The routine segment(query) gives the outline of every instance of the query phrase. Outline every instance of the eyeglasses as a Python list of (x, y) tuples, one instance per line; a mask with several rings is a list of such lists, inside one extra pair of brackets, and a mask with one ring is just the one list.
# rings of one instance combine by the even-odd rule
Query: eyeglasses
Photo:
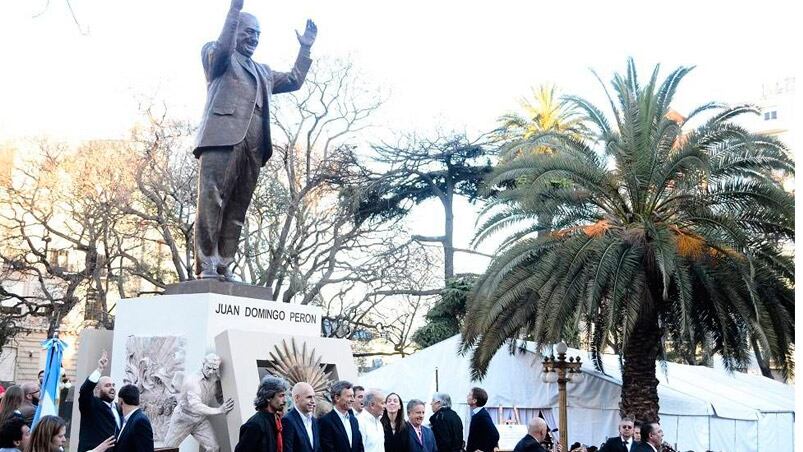
[(619, 427), (621, 428), (626, 429), (630, 429), (634, 428), (631, 426), (622, 425), (624, 426)]

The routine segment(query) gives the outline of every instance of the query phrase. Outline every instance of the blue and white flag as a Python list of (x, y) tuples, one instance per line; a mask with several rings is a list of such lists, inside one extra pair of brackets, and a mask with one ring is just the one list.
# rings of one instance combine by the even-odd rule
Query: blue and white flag
[(58, 415), (58, 409), (56, 402), (58, 395), (60, 377), (63, 352), (67, 345), (64, 341), (60, 340), (56, 334), (54, 337), (42, 343), (42, 348), (47, 350), (47, 355), (42, 384), (40, 391), (40, 400), (36, 410), (33, 422), (32, 427), (36, 425), (42, 416), (51, 415)]

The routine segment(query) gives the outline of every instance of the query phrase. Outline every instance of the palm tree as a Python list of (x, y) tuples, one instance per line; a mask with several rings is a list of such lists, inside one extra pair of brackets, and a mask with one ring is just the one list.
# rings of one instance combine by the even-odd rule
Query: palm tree
[[(585, 123), (583, 112), (572, 103), (558, 97), (557, 86), (549, 84), (542, 84), (537, 89), (533, 89), (532, 100), (523, 98), (519, 101), (525, 115), (515, 112), (509, 112), (498, 119), (501, 125), (497, 130), (497, 134), (503, 144), (499, 162), (506, 163), (518, 157), (535, 154), (554, 153), (555, 149), (551, 148), (548, 144), (530, 140), (535, 136), (546, 133), (559, 133), (569, 135), (576, 139), (588, 137), (590, 132)], [(552, 214), (546, 211), (538, 220), (538, 224), (544, 225), (552, 222)], [(515, 182), (519, 184), (529, 183), (525, 177), (520, 177)], [(563, 182), (559, 180), (551, 180), (555, 186), (560, 186)], [(539, 230), (539, 235), (547, 233), (548, 229)]]
[[(555, 132), (571, 134), (577, 137), (584, 136), (588, 133), (581, 110), (577, 108), (572, 103), (561, 100), (558, 95), (558, 90), (556, 86), (551, 84), (543, 84), (532, 90), (532, 99), (521, 98), (519, 103), (524, 113), (510, 112), (499, 118), (500, 126), (496, 133), (503, 142), (516, 142), (523, 144), (536, 135), (547, 132)], [(502, 161), (508, 161), (519, 155), (527, 155), (531, 153), (547, 153), (553, 151), (544, 144), (539, 144), (531, 148), (524, 146), (505, 146), (506, 150), (513, 151), (513, 155), (505, 154), (501, 156)]]
[[(646, 420), (658, 420), (656, 365), (665, 340), (672, 342), (673, 349), (692, 356), (705, 346), (720, 354), (729, 370), (742, 369), (749, 361), (752, 339), (789, 375), (793, 367), (790, 349), (794, 341), (793, 258), (783, 249), (794, 241), (794, 200), (770, 174), (793, 174), (794, 167), (785, 146), (773, 138), (752, 134), (732, 122), (739, 115), (758, 111), (750, 106), (727, 107), (714, 103), (704, 104), (684, 118), (669, 114), (669, 106), (681, 80), (693, 68), (679, 67), (658, 85), (658, 65), (646, 85), (640, 85), (632, 59), (625, 74), (612, 79), (615, 98), (605, 89), (613, 114), (613, 126), (598, 107), (579, 97), (567, 98), (584, 111), (595, 135), (589, 140), (562, 133), (541, 133), (510, 145), (528, 147), (545, 144), (557, 152), (525, 155), (497, 167), (490, 177), (489, 187), (507, 187), (485, 207), (475, 243), (497, 233), (508, 231), (492, 264), (475, 285), (463, 327), (462, 351), (470, 352), (474, 376), (482, 378), (495, 351), (512, 339), (528, 338), (545, 347), (558, 341), (569, 331), (584, 331), (595, 355), (610, 346), (623, 352), (621, 412)], [(699, 125), (684, 135), (680, 130), (696, 119)], [(551, 215), (551, 224), (538, 224), (545, 215)], [(553, 231), (537, 237), (539, 230)]]

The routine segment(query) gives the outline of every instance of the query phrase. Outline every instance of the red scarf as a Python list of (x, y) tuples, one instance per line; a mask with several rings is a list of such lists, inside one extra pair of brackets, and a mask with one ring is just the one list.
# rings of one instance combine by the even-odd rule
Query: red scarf
[(283, 448), (282, 429), (281, 417), (277, 414), (275, 414), (275, 424), (277, 433), (276, 436), (276, 452), (283, 452)]

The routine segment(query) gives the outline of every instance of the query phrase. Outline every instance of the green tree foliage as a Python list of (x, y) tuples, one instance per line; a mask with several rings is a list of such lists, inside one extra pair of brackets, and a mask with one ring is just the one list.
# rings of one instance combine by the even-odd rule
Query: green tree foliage
[(462, 320), (465, 314), (468, 296), (476, 279), (476, 275), (468, 274), (449, 279), (440, 294), (440, 298), (429, 311), (426, 316), (426, 324), (417, 330), (413, 335), (413, 339), (420, 347), (425, 348), (449, 338), (459, 333)]
[[(659, 83), (657, 65), (645, 85), (640, 82), (632, 59), (625, 74), (614, 75), (611, 92), (605, 89), (612, 112), (611, 120), (596, 106), (582, 98), (567, 98), (585, 113), (594, 135), (585, 139), (558, 132), (539, 133), (511, 145), (508, 151), (545, 144), (557, 152), (522, 156), (496, 168), (487, 184), (508, 187), (486, 206), (475, 242), (500, 232), (507, 233), (494, 260), (476, 284), (463, 325), (463, 351), (470, 351), (474, 376), (483, 377), (495, 352), (512, 338), (529, 337), (543, 347), (561, 340), (567, 331), (584, 331), (594, 353), (612, 346), (623, 353), (621, 412), (646, 420), (657, 420), (658, 406), (655, 372), (663, 341), (671, 341), (676, 352), (689, 355), (705, 346), (722, 356), (728, 369), (740, 369), (749, 363), (752, 340), (790, 376), (793, 366), (791, 349), (794, 341), (794, 265), (789, 246), (794, 242), (794, 199), (772, 175), (793, 175), (794, 165), (785, 146), (774, 138), (752, 134), (732, 121), (739, 115), (758, 112), (752, 105), (729, 107), (714, 103), (703, 104), (681, 119), (668, 113), (679, 84), (692, 68), (680, 67)], [(549, 216), (550, 224), (539, 224), (538, 219)], [(564, 186), (554, 186), (555, 179), (568, 181)], [(542, 229), (553, 232), (537, 236)]]
[(499, 119), (500, 127), (497, 132), (501, 140), (508, 143), (514, 143), (518, 145), (504, 147), (508, 152), (501, 156), (502, 161), (508, 161), (520, 155), (529, 155), (535, 153), (549, 153), (555, 151), (543, 143), (538, 143), (533, 146), (527, 146), (528, 140), (536, 135), (548, 132), (568, 134), (578, 138), (588, 135), (589, 131), (585, 124), (582, 112), (575, 104), (559, 98), (557, 86), (545, 84), (533, 90), (532, 99), (521, 98), (520, 102), (521, 112), (508, 112)]
[(417, 241), (440, 243), (444, 251), (444, 280), (454, 276), (454, 196), (462, 196), (473, 202), (480, 195), (483, 180), (491, 171), (490, 153), (487, 147), (475, 140), (469, 140), (465, 134), (452, 134), (433, 138), (410, 137), (397, 145), (377, 145), (373, 147), (377, 155), (376, 162), (388, 168), (386, 172), (376, 177), (365, 191), (355, 216), (358, 224), (370, 219), (385, 221), (404, 217), (414, 206), (432, 198), (439, 199), (444, 211), (444, 234), (436, 237), (413, 236)]

